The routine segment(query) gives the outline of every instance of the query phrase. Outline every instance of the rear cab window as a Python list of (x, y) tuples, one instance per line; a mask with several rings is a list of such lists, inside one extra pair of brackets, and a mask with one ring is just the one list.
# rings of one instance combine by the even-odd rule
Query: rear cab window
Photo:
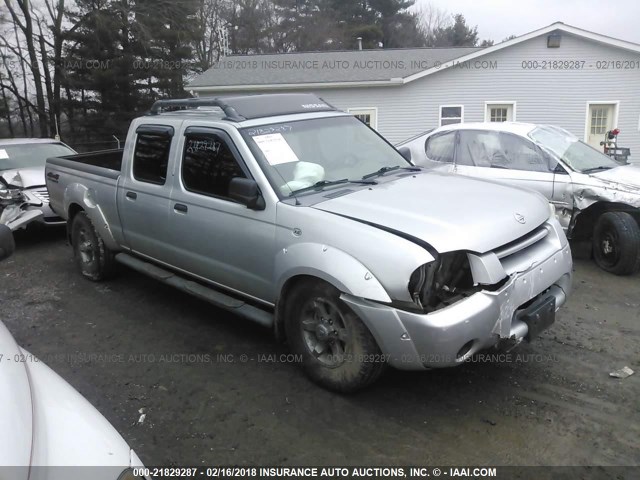
[(172, 126), (156, 125), (141, 125), (136, 130), (137, 135), (133, 157), (133, 178), (138, 181), (160, 185), (164, 185), (166, 181), (172, 139), (174, 134), (174, 130)]

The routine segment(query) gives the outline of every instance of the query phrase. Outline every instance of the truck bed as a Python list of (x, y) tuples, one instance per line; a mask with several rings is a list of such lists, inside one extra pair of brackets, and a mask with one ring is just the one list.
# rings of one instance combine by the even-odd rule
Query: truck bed
[(50, 207), (61, 217), (68, 221), (68, 205), (71, 201), (83, 206), (86, 199), (74, 197), (78, 194), (77, 185), (81, 185), (90, 195), (92, 202), (100, 205), (100, 209), (106, 220), (113, 222), (114, 226), (118, 225), (116, 199), (117, 183), (121, 173), (124, 150), (120, 149), (115, 149), (88, 153), (48, 158), (45, 169), (45, 178), (49, 195)]
[[(124, 149), (113, 149), (107, 150), (56, 157), (48, 159), (50, 163), (64, 166), (68, 166), (70, 161), (76, 163), (72, 168), (84, 170), (79, 164), (83, 164), (89, 166), (104, 168), (114, 171), (120, 172), (122, 164)], [(95, 173), (93, 170), (91, 173)]]

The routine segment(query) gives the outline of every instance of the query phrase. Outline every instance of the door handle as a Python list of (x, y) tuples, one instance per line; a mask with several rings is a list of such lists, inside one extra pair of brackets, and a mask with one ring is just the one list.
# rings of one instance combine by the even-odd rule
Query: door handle
[(47, 175), (47, 177), (55, 181), (58, 181), (59, 179), (59, 174), (55, 174), (51, 172), (50, 171)]
[(129, 191), (127, 192), (126, 193), (126, 197), (133, 200), (137, 199), (137, 194), (138, 193)]
[(188, 207), (185, 205), (184, 204), (176, 203), (174, 206), (174, 210), (178, 212), (185, 213), (188, 211)]

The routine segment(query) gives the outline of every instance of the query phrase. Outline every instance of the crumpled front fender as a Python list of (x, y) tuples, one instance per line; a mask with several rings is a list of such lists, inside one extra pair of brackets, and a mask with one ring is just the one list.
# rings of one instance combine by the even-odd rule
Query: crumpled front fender
[(276, 255), (275, 264), (275, 282), (277, 286), (277, 292), (281, 292), (286, 282), (297, 275), (305, 275), (317, 277), (333, 285), (342, 292), (357, 297), (388, 303), (391, 299), (382, 285), (365, 266), (356, 259), (345, 252), (330, 246), (314, 243), (299, 243), (283, 249)]

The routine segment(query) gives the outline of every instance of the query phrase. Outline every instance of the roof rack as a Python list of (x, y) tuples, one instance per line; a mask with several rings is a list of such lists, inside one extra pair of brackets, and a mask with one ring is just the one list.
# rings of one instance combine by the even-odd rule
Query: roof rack
[(325, 111), (337, 111), (334, 107), (315, 95), (311, 94), (296, 93), (294, 94), (272, 94), (250, 95), (215, 98), (213, 97), (161, 100), (156, 101), (149, 111), (148, 115), (158, 115), (166, 109), (191, 109), (201, 107), (219, 107), (225, 114), (224, 119), (236, 122), (240, 122), (245, 120), (272, 116)]
[(217, 98), (189, 98), (187, 99), (179, 99), (157, 100), (152, 106), (148, 114), (151, 115), (158, 115), (165, 109), (169, 108), (178, 109), (189, 109), (201, 107), (219, 107), (226, 115), (225, 119), (238, 122), (246, 119), (239, 115), (234, 109), (221, 99)]

